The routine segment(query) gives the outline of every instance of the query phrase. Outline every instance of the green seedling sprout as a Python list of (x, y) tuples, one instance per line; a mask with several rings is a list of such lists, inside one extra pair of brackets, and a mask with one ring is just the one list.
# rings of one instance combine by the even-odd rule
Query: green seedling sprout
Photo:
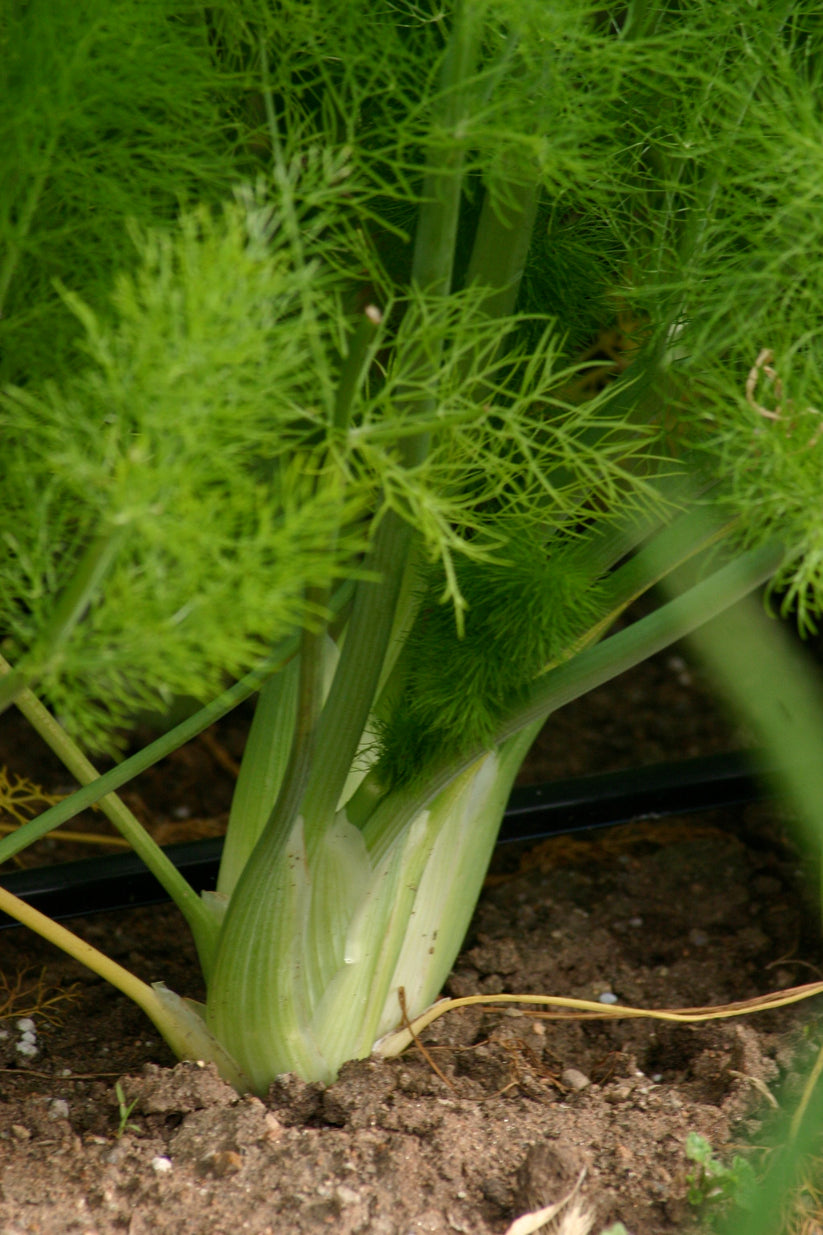
[(140, 1132), (139, 1126), (129, 1120), (137, 1104), (137, 1098), (128, 1103), (120, 1081), (115, 1082), (114, 1091), (118, 1106), (118, 1128), (116, 1134), (117, 1139), (121, 1139), (129, 1131)]
[[(705, 624), (763, 585), (776, 581), (806, 628), (819, 613), (823, 548), (820, 496), (819, 162), (820, 21), (806, 4), (626, 3), (613, 11), (568, 0), (458, 0), (443, 7), (400, 0), (227, 0), (217, 5), (88, 1), (61, 9), (35, 0), (0, 19), (6, 115), (0, 119), (0, 422), (4, 470), (0, 527), (0, 708), (16, 705), (83, 787), (0, 841), (0, 862), (96, 801), (177, 903), (195, 941), (207, 993), (202, 1006), (141, 980), (0, 889), (0, 905), (134, 998), (180, 1057), (210, 1059), (238, 1089), (263, 1093), (279, 1072), (322, 1081), (396, 1034), (401, 989), (413, 1020), (433, 1002), (464, 939), (513, 780), (536, 733), (555, 710)], [(232, 806), (216, 893), (191, 888), (116, 794), (133, 777), (253, 694), (257, 705)], [(146, 711), (156, 715), (159, 737), (100, 777), (90, 755), (113, 751)], [(622, 322), (619, 357), (599, 388), (585, 356), (600, 329)], [(175, 726), (163, 720), (185, 696), (203, 704)]]

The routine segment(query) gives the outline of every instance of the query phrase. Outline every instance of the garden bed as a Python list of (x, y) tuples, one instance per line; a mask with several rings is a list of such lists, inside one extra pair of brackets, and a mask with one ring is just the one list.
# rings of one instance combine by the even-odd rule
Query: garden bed
[[(37, 1054), (27, 1059), (18, 1052), (26, 997), (9, 1007), (0, 1048), (0, 1229), (3, 1235), (142, 1232), (366, 1232), (377, 1235), (457, 1231), (501, 1235), (517, 1215), (561, 1198), (586, 1169), (581, 1193), (596, 1215), (595, 1233), (620, 1220), (632, 1235), (659, 1235), (687, 1229), (698, 1215), (688, 1201), (687, 1135), (698, 1132), (726, 1159), (745, 1141), (762, 1142), (764, 1121), (795, 1089), (819, 1042), (804, 1008), (691, 1027), (636, 1021), (565, 1021), (472, 1008), (447, 1016), (426, 1034), (430, 1059), (413, 1048), (397, 1061), (351, 1064), (328, 1090), (286, 1078), (265, 1099), (239, 1099), (206, 1068), (175, 1064), (140, 1011), (93, 976), (19, 929), (1, 935), (5, 984), (43, 982), (34, 1005), (60, 991), (72, 998), (34, 1012)], [(813, 900), (805, 894), (801, 861), (775, 809), (760, 804), (660, 822), (647, 822), (500, 852), (449, 987), (454, 994), (531, 991), (593, 999), (612, 994), (623, 1004), (658, 1008), (726, 1003), (818, 977), (819, 946)], [(545, 780), (735, 748), (742, 738), (725, 723), (679, 653), (668, 653), (558, 715), (528, 763), (527, 778)], [(139, 781), (131, 798), (165, 841), (218, 828), (231, 789), (231, 762), (243, 741), (241, 717)], [(197, 998), (195, 955), (171, 908), (158, 907), (78, 920), (74, 929), (143, 977)], [(58, 774), (46, 758), (16, 765), (17, 722), (5, 716), (1, 761), (46, 783)], [(80, 854), (52, 839), (40, 851), (41, 862)]]

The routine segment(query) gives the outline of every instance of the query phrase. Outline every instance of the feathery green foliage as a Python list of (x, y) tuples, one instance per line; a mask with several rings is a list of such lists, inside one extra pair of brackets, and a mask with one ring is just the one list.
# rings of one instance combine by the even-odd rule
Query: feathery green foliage
[(54, 284), (57, 279), (100, 309), (106, 304), (116, 271), (134, 265), (136, 256), (125, 223), (132, 218), (143, 227), (173, 224), (182, 203), (220, 202), (229, 195), (244, 164), (239, 134), (230, 117), (235, 95), (211, 49), (207, 13), (202, 4), (103, 0), (10, 0), (0, 17), (0, 143), (3, 190), (0, 199), (0, 381), (25, 382), (63, 373), (73, 364), (72, 345), (82, 333)]
[[(13, 661), (29, 648), (34, 671), (57, 709), (98, 746), (131, 706), (154, 706), (172, 694), (215, 692), (222, 672), (240, 673), (297, 624), (321, 620), (305, 597), (306, 586), (327, 587), (366, 539), (355, 528), (337, 534), (359, 514), (358, 494), (318, 452), (311, 404), (322, 392), (313, 348), (299, 327), (301, 289), (312, 273), (268, 251), (266, 231), (277, 219), (253, 199), (228, 206), (217, 220), (203, 209), (183, 216), (176, 236), (134, 233), (141, 264), (135, 273), (120, 275), (112, 298), (115, 320), (110, 326), (72, 293), (63, 293), (86, 327), (87, 362), (63, 382), (11, 390), (4, 401), (5, 502), (12, 515), (3, 531), (6, 553), (0, 564), (0, 598)], [(100, 538), (117, 545), (116, 558), (81, 627), (37, 661), (38, 637), (48, 626), (55, 600), (83, 569), (88, 546)], [(50, 479), (39, 492), (31, 466), (34, 459)]]

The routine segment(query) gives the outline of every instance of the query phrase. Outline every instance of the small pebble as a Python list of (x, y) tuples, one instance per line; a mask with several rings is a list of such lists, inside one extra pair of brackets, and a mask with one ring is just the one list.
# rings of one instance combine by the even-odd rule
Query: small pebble
[(30, 1018), (26, 1017), (27, 1018), (21, 1018), (16, 1021), (16, 1026), (17, 1030), (24, 1034), (29, 1033), (36, 1035), (36, 1026), (34, 1021)]
[(57, 1120), (66, 1120), (69, 1116), (69, 1106), (66, 1100), (60, 1098), (51, 1100), (48, 1113), (50, 1119)]
[(590, 1078), (577, 1069), (573, 1068), (568, 1068), (563, 1071), (560, 1078), (563, 1085), (568, 1088), (576, 1091), (580, 1091), (588, 1087), (591, 1083)]
[(615, 1086), (607, 1090), (604, 1095), (606, 1101), (611, 1104), (618, 1104), (626, 1101), (632, 1096), (632, 1086), (624, 1083)]
[(598, 996), (598, 1002), (608, 1005), (612, 1005), (618, 1003), (618, 996), (610, 991), (603, 991)]
[(152, 1159), (151, 1164), (152, 1169), (158, 1174), (164, 1174), (170, 1172), (172, 1169), (172, 1163), (169, 1158), (162, 1156), (157, 1156)]
[(36, 1045), (29, 1041), (19, 1041), (16, 1045), (16, 1052), (26, 1058), (34, 1058), (38, 1053), (38, 1049)]

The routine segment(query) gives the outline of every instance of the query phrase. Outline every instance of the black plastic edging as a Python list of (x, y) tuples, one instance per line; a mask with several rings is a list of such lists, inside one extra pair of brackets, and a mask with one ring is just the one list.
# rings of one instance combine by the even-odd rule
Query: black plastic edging
[[(763, 783), (756, 778), (754, 756), (735, 752), (515, 789), (509, 801), (497, 845), (544, 839), (558, 835), (645, 819), (662, 818), (756, 800), (765, 794)], [(118, 853), (58, 865), (8, 872), (2, 876), (2, 886), (55, 920), (113, 910), (162, 903), (170, 899), (135, 853)], [(164, 851), (197, 891), (215, 889), (223, 838), (212, 838), (167, 846)], [(0, 913), (0, 928), (18, 925), (16, 921)]]
[(497, 844), (543, 839), (553, 835), (647, 819), (660, 818), (757, 800), (769, 791), (757, 772), (758, 764), (755, 753), (736, 752), (665, 763), (554, 782), (544, 785), (514, 790), (510, 798)]

